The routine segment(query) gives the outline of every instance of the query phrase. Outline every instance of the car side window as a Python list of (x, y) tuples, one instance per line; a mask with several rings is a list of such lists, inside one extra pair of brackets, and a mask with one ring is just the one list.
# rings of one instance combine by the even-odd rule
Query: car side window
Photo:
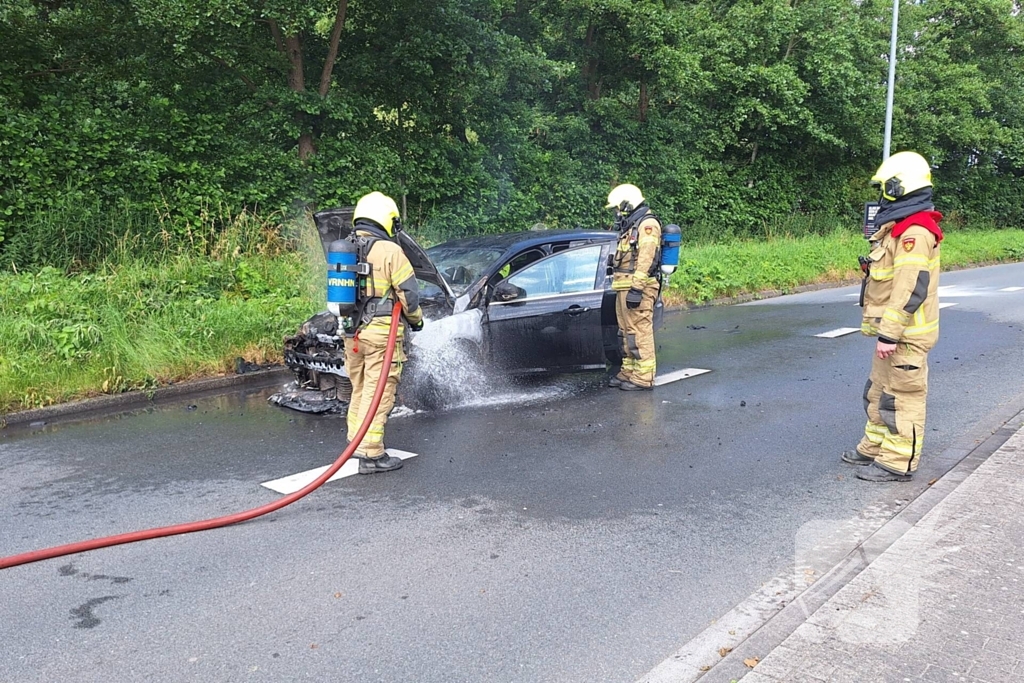
[(602, 249), (600, 244), (568, 251), (564, 251), (530, 265), (507, 278), (507, 282), (525, 291), (525, 298), (590, 291), (594, 289)]
[(545, 256), (544, 252), (540, 249), (530, 249), (515, 256), (507, 263), (502, 266), (494, 278), (493, 282), (496, 282), (512, 274), (516, 273), (532, 263), (537, 261)]

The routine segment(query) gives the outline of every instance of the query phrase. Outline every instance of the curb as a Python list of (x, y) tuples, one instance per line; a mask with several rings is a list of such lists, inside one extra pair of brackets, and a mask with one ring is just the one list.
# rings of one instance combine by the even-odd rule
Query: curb
[(128, 410), (173, 399), (242, 387), (247, 388), (260, 388), (274, 384), (290, 376), (290, 371), (284, 367), (275, 367), (243, 374), (209, 378), (175, 384), (146, 391), (131, 391), (119, 394), (102, 396), (7, 414), (0, 417), (0, 429), (13, 426), (30, 425), (34, 423), (78, 418), (88, 414), (117, 410)]
[(747, 666), (743, 660), (751, 658), (764, 659), (823, 605), (865, 569), (927, 514), (941, 503), (984, 462), (1024, 426), (1024, 410), (1020, 409), (1023, 394), (1015, 402), (1011, 412), (1001, 411), (1001, 415), (985, 425), (988, 436), (974, 441), (971, 447), (960, 446), (969, 436), (951, 445), (946, 451), (961, 456), (955, 465), (855, 548), (821, 578), (768, 618), (708, 669), (694, 676), (674, 678), (680, 683), (698, 680), (702, 683), (734, 683), (756, 669)]

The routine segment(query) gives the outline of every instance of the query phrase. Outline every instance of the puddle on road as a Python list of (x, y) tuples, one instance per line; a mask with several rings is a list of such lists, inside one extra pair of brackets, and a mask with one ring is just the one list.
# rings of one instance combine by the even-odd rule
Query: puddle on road
[(455, 402), (442, 408), (432, 409), (414, 408), (403, 405), (396, 405), (390, 415), (391, 419), (434, 413), (511, 406), (527, 407), (557, 400), (572, 398), (579, 395), (586, 387), (585, 380), (590, 379), (587, 375), (568, 379), (556, 379), (543, 386), (519, 387), (509, 387), (493, 393), (479, 392), (472, 392), (459, 397)]
[(514, 389), (485, 396), (478, 396), (452, 407), (456, 409), (492, 407), (498, 407), (510, 405), (524, 406), (535, 405), (558, 399), (571, 398), (580, 392), (580, 384), (561, 382), (553, 385), (532, 388)]

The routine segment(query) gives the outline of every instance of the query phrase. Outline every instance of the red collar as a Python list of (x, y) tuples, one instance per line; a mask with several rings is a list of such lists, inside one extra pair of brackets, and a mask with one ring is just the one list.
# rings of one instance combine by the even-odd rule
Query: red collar
[(938, 223), (943, 217), (941, 213), (936, 211), (921, 211), (899, 221), (892, 229), (891, 233), (894, 238), (899, 238), (907, 229), (913, 225), (918, 225), (925, 228), (937, 237), (937, 242), (941, 242), (943, 238), (943, 233)]

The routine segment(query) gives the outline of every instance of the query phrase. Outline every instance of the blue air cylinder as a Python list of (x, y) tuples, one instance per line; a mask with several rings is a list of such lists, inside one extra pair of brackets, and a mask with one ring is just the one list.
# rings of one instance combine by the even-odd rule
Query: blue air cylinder
[(342, 317), (350, 316), (355, 310), (358, 291), (358, 246), (349, 240), (342, 239), (331, 242), (328, 248), (327, 260), (328, 264), (327, 275), (327, 298), (328, 310), (336, 316)]
[(667, 275), (671, 275), (677, 269), (679, 261), (679, 253), (681, 238), (681, 227), (675, 224), (667, 224), (662, 230), (661, 261), (661, 272)]

